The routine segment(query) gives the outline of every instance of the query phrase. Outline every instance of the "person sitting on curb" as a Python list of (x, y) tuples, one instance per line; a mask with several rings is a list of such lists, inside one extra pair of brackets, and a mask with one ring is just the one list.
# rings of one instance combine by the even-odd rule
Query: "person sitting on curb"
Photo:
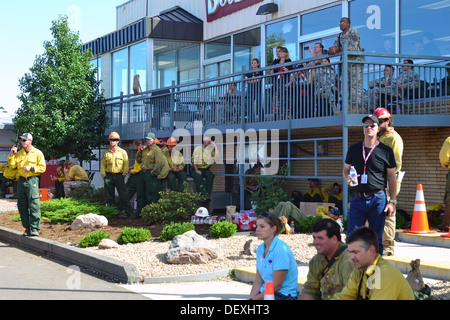
[(346, 239), (351, 260), (352, 260), (356, 269), (351, 274), (345, 286), (341, 292), (334, 295), (333, 300), (416, 300), (412, 288), (403, 275), (397, 268), (382, 258), (379, 248), (379, 240), (375, 231), (366, 227), (359, 227), (352, 232)]
[(350, 275), (354, 269), (353, 263), (350, 259), (350, 255), (345, 244), (341, 240), (341, 234), (340, 227), (336, 222), (331, 219), (322, 219), (315, 223), (312, 229), (313, 233), (313, 243), (318, 253), (313, 257), (309, 263), (309, 270), (306, 283), (304, 285), (299, 300), (328, 300), (343, 289)]

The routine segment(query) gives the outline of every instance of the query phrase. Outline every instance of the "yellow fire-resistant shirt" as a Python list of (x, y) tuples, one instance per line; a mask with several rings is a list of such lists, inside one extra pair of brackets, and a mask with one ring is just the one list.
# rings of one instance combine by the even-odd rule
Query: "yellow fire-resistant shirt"
[(141, 164), (142, 170), (150, 170), (152, 175), (157, 176), (159, 180), (166, 178), (170, 170), (168, 162), (161, 149), (155, 144), (149, 151), (147, 147), (147, 149), (143, 150), (142, 162)]
[[(24, 177), (38, 176), (46, 171), (46, 163), (45, 158), (42, 152), (33, 146), (28, 153), (23, 149), (19, 151), (13, 155), (8, 155), (8, 164), (11, 169), (17, 169), (18, 175)], [(22, 168), (25, 166), (30, 166), (34, 167), (34, 171), (24, 171)]]
[[(19, 177), (17, 171), (17, 169), (11, 169), (8, 167), (4, 167), (3, 172), (3, 176), (7, 179), (9, 179), (15, 182), (17, 181)], [(2, 171), (1, 168), (0, 171)]]
[(89, 179), (88, 175), (84, 169), (81, 166), (77, 165), (72, 165), (67, 174), (71, 181), (89, 181)]
[(118, 146), (117, 151), (113, 152), (110, 148), (103, 156), (101, 162), (101, 166), (100, 171), (103, 178), (106, 176), (106, 173), (111, 173), (127, 175), (128, 174), (129, 164), (128, 155), (126, 151)]
[(59, 182), (62, 182), (66, 180), (65, 177), (65, 175), (63, 171), (58, 171), (57, 174), (57, 178)]
[(199, 146), (194, 149), (194, 151), (192, 157), (192, 163), (197, 165), (198, 168), (202, 169), (206, 169), (210, 168), (212, 164), (220, 159), (220, 154), (216, 155), (215, 148), (209, 147), (210, 148), (206, 148), (203, 146)]
[(448, 137), (442, 146), (439, 156), (440, 162), (443, 168), (450, 169), (450, 137)]
[(131, 171), (130, 172), (131, 175), (137, 174), (137, 173), (141, 172), (141, 164), (136, 161), (135, 161), (134, 165)]
[[(355, 269), (352, 273), (345, 287), (341, 292), (334, 295), (333, 300), (354, 300), (358, 299), (358, 290), (360, 287), (360, 298), (371, 300), (415, 300), (414, 294), (412, 288), (403, 275), (397, 268), (384, 260), (383, 258), (378, 255), (378, 261), (373, 268), (374, 272), (369, 276), (365, 270), (361, 269)], [(372, 284), (370, 290), (367, 290), (369, 277)], [(359, 285), (362, 280), (361, 286)]]
[(380, 142), (392, 148), (394, 154), (396, 165), (396, 170), (397, 174), (400, 170), (401, 172), (402, 162), (403, 150), (404, 148), (403, 141), (400, 135), (395, 131), (393, 127), (388, 131), (384, 132), (384, 134), (380, 136), (379, 141)]
[(183, 156), (178, 150), (174, 149), (172, 150), (172, 154), (170, 154), (170, 152), (168, 148), (163, 149), (163, 153), (167, 160), (169, 165), (170, 170), (174, 166), (176, 166), (180, 171), (184, 170), (185, 164)]
[[(302, 294), (308, 294), (316, 299), (329, 300), (337, 293), (343, 289), (350, 275), (355, 269), (353, 262), (350, 259), (350, 253), (345, 249), (336, 259), (335, 263), (323, 274), (327, 266), (328, 261), (324, 255), (318, 254), (311, 259), (309, 263), (309, 270), (306, 281), (303, 287)], [(342, 243), (338, 246), (338, 250), (345, 245)]]

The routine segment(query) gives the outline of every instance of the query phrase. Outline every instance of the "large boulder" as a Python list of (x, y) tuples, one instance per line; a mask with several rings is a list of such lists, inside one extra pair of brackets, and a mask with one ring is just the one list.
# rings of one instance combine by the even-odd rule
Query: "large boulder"
[(72, 223), (70, 228), (72, 229), (70, 230), (78, 230), (86, 228), (99, 228), (108, 225), (108, 221), (106, 217), (99, 215), (90, 213), (86, 215), (81, 215), (76, 218)]
[(202, 236), (198, 235), (195, 231), (189, 231), (184, 234), (176, 236), (172, 241), (166, 256), (167, 262), (174, 264), (205, 264), (209, 261), (218, 257), (220, 250), (218, 246), (213, 242), (208, 240)]

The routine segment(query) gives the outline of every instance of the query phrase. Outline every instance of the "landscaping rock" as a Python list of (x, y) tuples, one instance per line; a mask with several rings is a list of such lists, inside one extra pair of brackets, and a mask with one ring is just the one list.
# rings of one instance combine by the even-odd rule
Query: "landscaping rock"
[(98, 246), (98, 249), (110, 249), (119, 248), (119, 244), (116, 242), (110, 239), (102, 239)]
[(81, 215), (76, 218), (71, 225), (71, 230), (77, 230), (87, 228), (99, 228), (108, 225), (108, 221), (106, 217), (99, 215), (90, 213), (86, 215)]
[(199, 235), (194, 231), (189, 231), (184, 234), (174, 237), (166, 255), (167, 262), (174, 264), (204, 264), (212, 259), (216, 259), (220, 251), (219, 247), (214, 243)]

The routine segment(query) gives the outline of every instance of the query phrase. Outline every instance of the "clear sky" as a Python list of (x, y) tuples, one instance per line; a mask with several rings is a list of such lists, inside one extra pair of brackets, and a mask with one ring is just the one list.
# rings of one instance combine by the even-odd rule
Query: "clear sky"
[(53, 21), (61, 15), (68, 15), (72, 31), (78, 31), (82, 42), (86, 43), (99, 37), (108, 34), (116, 29), (116, 7), (128, 1), (126, 0), (19, 0), (15, 1), (7, 0), (2, 0), (0, 12), (0, 105), (12, 113), (20, 107), (20, 103), (16, 96), (20, 93), (18, 80), (28, 73), (37, 56), (44, 53), (43, 45), (45, 41), (51, 41), (52, 37), (50, 29)]

